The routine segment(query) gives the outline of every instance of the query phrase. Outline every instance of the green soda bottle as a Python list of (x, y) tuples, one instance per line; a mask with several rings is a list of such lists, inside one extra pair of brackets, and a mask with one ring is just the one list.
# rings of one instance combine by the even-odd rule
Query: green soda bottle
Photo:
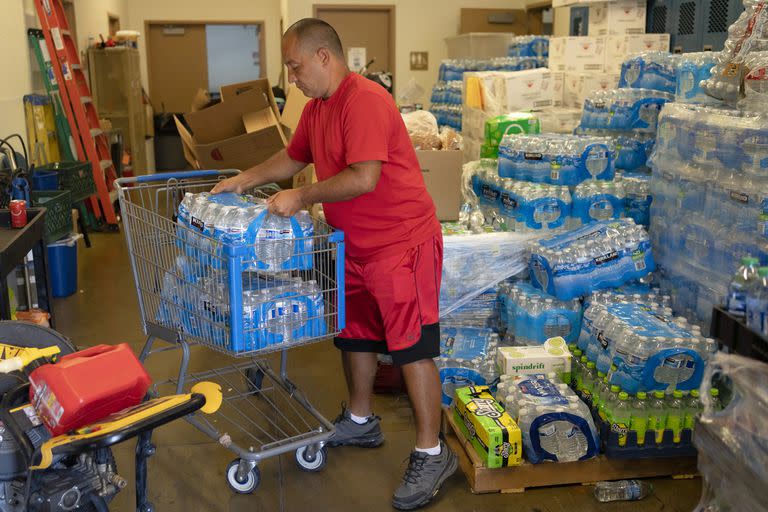
[(648, 422), (647, 429), (655, 431), (655, 440), (658, 445), (662, 443), (664, 431), (666, 427), (667, 415), (665, 397), (664, 391), (655, 391), (652, 398), (648, 401)]
[(609, 423), (612, 421), (613, 415), (613, 411), (618, 403), (618, 396), (621, 390), (618, 385), (611, 385), (609, 391), (610, 391), (608, 396), (604, 403), (603, 407), (600, 409), (598, 413), (601, 419)]
[(588, 361), (586, 356), (582, 355), (580, 358), (580, 367), (581, 387), (577, 390), (583, 393), (584, 391), (584, 382), (587, 375), (587, 367)]
[(713, 411), (717, 412), (723, 409), (722, 403), (719, 396), (719, 389), (713, 387), (710, 391), (712, 407)]
[(580, 349), (576, 349), (571, 353), (573, 354), (572, 363), (572, 367), (571, 371), (572, 375), (572, 385), (575, 390), (580, 390), (582, 383), (582, 377), (583, 369), (580, 360), (582, 356), (582, 352)]
[(684, 418), (683, 423), (683, 428), (693, 430), (696, 417), (700, 414), (702, 407), (699, 391), (695, 389), (691, 391), (689, 396), (686, 401)]
[(613, 411), (613, 416), (611, 426), (611, 430), (619, 435), (618, 442), (619, 446), (626, 446), (631, 418), (631, 413), (632, 407), (629, 401), (629, 395), (623, 391), (618, 396), (619, 400)]
[(673, 431), (673, 443), (680, 443), (685, 411), (685, 404), (683, 398), (683, 393), (679, 390), (675, 390), (667, 406), (668, 413), (666, 423), (666, 428)]
[(602, 372), (597, 372), (597, 377), (595, 381), (592, 404), (593, 408), (599, 408), (600, 404), (601, 404), (605, 397), (605, 390), (603, 386), (603, 382), (605, 378), (605, 374)]
[(637, 436), (637, 446), (643, 446), (645, 442), (645, 437), (648, 426), (648, 411), (647, 396), (646, 392), (638, 392), (634, 401), (633, 402), (632, 412), (630, 420), (630, 430), (635, 431)]

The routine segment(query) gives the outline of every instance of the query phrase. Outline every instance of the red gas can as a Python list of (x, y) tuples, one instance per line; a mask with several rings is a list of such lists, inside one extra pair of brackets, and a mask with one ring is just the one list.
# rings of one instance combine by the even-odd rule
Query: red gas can
[(30, 400), (53, 435), (60, 435), (101, 419), (111, 414), (141, 403), (151, 383), (150, 377), (127, 344), (120, 344), (115, 346), (101, 345), (61, 357), (58, 363), (41, 366), (30, 373)]

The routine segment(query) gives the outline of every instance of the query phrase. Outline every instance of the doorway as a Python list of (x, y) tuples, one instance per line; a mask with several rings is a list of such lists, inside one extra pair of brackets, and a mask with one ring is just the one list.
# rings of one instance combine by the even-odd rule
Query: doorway
[(386, 71), (391, 72), (394, 80), (396, 67), (395, 58), (395, 7), (391, 5), (321, 5), (314, 5), (314, 17), (322, 19), (334, 27), (340, 37), (348, 62), (352, 61), (354, 65), (349, 67), (353, 71), (360, 71), (356, 64), (363, 60), (363, 65), (374, 59), (373, 63), (369, 66), (368, 71)]

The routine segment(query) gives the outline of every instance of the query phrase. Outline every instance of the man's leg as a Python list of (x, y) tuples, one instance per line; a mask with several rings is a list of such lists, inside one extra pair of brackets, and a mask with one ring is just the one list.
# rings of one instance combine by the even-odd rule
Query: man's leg
[(401, 367), (412, 406), (415, 416), (417, 432), (416, 449), (427, 449), (439, 445), (439, 434), (441, 419), (441, 386), (438, 372), (433, 359), (423, 359), (412, 363), (406, 364)]
[(342, 362), (346, 379), (349, 395), (349, 409), (351, 413), (359, 417), (367, 417), (371, 415), (373, 411), (372, 406), (372, 399), (373, 389), (377, 367), (377, 354), (368, 352), (350, 352), (342, 351)]

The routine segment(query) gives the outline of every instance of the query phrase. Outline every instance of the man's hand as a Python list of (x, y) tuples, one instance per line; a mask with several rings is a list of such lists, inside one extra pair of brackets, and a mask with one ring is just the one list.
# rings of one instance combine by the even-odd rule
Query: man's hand
[(277, 193), (267, 199), (267, 204), (269, 212), (283, 217), (291, 217), (305, 206), (305, 202), (303, 196), (302, 188), (285, 190)]
[(244, 179), (243, 181), (243, 174), (240, 174), (218, 182), (211, 191), (211, 193), (216, 194), (228, 192), (233, 192), (239, 194), (245, 193)]

